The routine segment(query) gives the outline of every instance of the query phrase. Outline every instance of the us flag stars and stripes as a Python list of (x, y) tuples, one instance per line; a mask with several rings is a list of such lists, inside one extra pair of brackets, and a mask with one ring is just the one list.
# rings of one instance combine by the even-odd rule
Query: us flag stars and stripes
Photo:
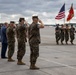
[(55, 19), (59, 20), (63, 18), (65, 18), (65, 3), (60, 10), (58, 14), (55, 18)]

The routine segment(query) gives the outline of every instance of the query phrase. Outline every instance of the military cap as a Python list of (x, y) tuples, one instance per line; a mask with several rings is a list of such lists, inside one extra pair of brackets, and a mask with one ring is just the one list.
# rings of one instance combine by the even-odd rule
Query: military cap
[(32, 19), (37, 18), (38, 20), (38, 16), (32, 16)]
[(21, 22), (23, 19), (25, 22), (25, 19), (23, 18), (19, 18), (19, 22)]
[(16, 23), (14, 21), (10, 21), (10, 23)]

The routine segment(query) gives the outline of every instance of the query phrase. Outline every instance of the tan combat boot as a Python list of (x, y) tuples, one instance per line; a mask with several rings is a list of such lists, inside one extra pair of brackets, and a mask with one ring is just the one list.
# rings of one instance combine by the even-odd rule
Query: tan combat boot
[(8, 58), (8, 62), (14, 62), (16, 61), (11, 58)]
[(35, 64), (31, 64), (30, 67), (31, 70), (39, 70), (40, 68), (39, 69), (36, 65), (35, 67)]
[(17, 62), (17, 65), (27, 65), (25, 63), (20, 60)]

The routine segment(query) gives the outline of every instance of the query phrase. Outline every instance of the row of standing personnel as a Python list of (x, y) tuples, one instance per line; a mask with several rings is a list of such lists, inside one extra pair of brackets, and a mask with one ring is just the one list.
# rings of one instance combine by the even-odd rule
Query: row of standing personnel
[(56, 25), (55, 32), (56, 43), (59, 44), (59, 40), (60, 40), (62, 45), (65, 44), (63, 42), (65, 39), (65, 42), (67, 45), (70, 37), (70, 41), (73, 46), (74, 43), (73, 42), (75, 38), (75, 27), (74, 29), (73, 25), (71, 25), (70, 29), (68, 25), (61, 25), (61, 27), (58, 26), (60, 25)]
[[(25, 20), (24, 18), (20, 18), (19, 21), (19, 25), (15, 27), (14, 24), (15, 24), (14, 21), (11, 21), (8, 27), (6, 23), (5, 27), (6, 26), (7, 27), (6, 30), (6, 42), (8, 45), (8, 57), (6, 57), (6, 49), (2, 49), (6, 47), (3, 47), (7, 45), (2, 42), (2, 46), (1, 57), (3, 58), (7, 58), (8, 60), (8, 62), (13, 62), (16, 61), (12, 58), (15, 51), (15, 35), (17, 38), (18, 46), (17, 57), (18, 61), (17, 64), (20, 65), (25, 65), (25, 64), (22, 60), (25, 54), (26, 50), (27, 35), (28, 34), (29, 43), (30, 49), (30, 69), (36, 70), (34, 69), (40, 69), (35, 65), (37, 60), (37, 59), (39, 56), (39, 45), (41, 41), (40, 38), (40, 30), (39, 32), (40, 28), (44, 28), (44, 25), (42, 21), (40, 20), (39, 20), (38, 16), (33, 16), (32, 19), (33, 21), (29, 27), (28, 24)], [(2, 40), (5, 41), (5, 39)]]

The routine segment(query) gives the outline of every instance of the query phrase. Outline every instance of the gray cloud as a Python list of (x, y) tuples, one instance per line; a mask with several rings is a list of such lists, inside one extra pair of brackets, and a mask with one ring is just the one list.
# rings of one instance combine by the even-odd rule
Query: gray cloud
[[(55, 17), (58, 13), (60, 9), (64, 3), (65, 1), (66, 5), (66, 13), (68, 16), (68, 12), (70, 7), (73, 2), (74, 6), (74, 9), (76, 9), (76, 5), (75, 7), (76, 3), (75, 0), (69, 1), (71, 0), (0, 0), (0, 10), (1, 18), (2, 20), (0, 21), (5, 22), (7, 19), (7, 21), (12, 20), (16, 20), (17, 21), (20, 16), (22, 17), (23, 16), (29, 21), (27, 22), (31, 22), (31, 16), (34, 14), (38, 14), (40, 18), (45, 22), (43, 23), (53, 23), (54, 22), (55, 24)], [(73, 23), (75, 21), (75, 17), (74, 19)]]

